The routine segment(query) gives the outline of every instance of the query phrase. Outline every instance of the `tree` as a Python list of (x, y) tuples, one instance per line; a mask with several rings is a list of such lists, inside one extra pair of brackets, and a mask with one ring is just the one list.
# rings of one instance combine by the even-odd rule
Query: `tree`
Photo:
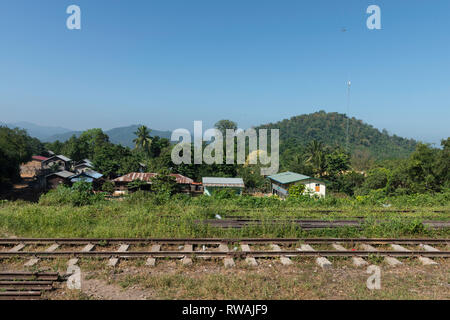
[(33, 144), (36, 142), (30, 137), (29, 137), (25, 130), (17, 129), (19, 128), (12, 129), (5, 127), (0, 127), (0, 189), (9, 189), (12, 185), (12, 184), (20, 179), (20, 164), (24, 163), (30, 160), (33, 153)]
[(353, 168), (353, 169), (363, 171), (367, 170), (371, 167), (372, 167), (374, 162), (372, 157), (370, 153), (367, 149), (358, 149), (353, 152), (351, 159), (351, 164)]
[(226, 136), (226, 129), (230, 129), (237, 130), (237, 124), (234, 122), (230, 120), (224, 120), (226, 119), (222, 120), (221, 120), (215, 123), (215, 128), (219, 130), (222, 134), (225, 139)]
[(177, 191), (178, 186), (175, 177), (171, 176), (169, 171), (167, 169), (163, 169), (156, 175), (151, 179), (152, 183), (151, 188), (154, 191), (158, 194), (172, 195), (173, 194)]
[(342, 149), (338, 148), (331, 153), (325, 155), (326, 168), (326, 172), (328, 177), (333, 178), (345, 172), (349, 169), (350, 165), (349, 155)]
[(325, 152), (323, 143), (316, 140), (313, 140), (308, 144), (306, 148), (307, 158), (307, 162), (312, 165), (315, 175), (321, 177), (324, 173), (326, 164), (325, 157)]
[(439, 154), (438, 150), (432, 148), (428, 145), (424, 144), (419, 144), (416, 149), (411, 156), (409, 160), (408, 171), (409, 178), (411, 183), (410, 188), (415, 192), (438, 191), (440, 187), (435, 172), (434, 167)]
[(133, 140), (135, 144), (136, 149), (140, 149), (148, 153), (152, 142), (150, 135), (151, 130), (150, 130), (145, 126), (143, 125), (142, 124), (134, 134), (138, 137)]

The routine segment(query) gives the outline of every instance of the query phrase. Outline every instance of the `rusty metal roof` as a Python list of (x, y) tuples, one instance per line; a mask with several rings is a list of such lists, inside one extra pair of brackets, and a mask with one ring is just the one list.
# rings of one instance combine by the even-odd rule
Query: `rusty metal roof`
[[(147, 173), (133, 172), (117, 178), (112, 181), (117, 182), (131, 182), (134, 180), (141, 180), (146, 182), (151, 183), (151, 179), (157, 175), (157, 173)], [(175, 177), (177, 183), (180, 184), (192, 184), (195, 182), (190, 178), (186, 177), (180, 174), (171, 174), (169, 175)]]
[(36, 155), (31, 157), (33, 158), (31, 159), (39, 161), (44, 161), (48, 159), (49, 158), (45, 157)]

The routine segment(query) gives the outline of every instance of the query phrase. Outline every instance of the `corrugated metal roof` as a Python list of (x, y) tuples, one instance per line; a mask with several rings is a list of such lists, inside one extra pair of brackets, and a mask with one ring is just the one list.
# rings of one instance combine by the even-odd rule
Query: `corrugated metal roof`
[(75, 168), (86, 167), (93, 168), (93, 165), (91, 163), (83, 162), (81, 163), (80, 163), (76, 165), (75, 164)]
[[(119, 182), (130, 182), (134, 180), (141, 180), (150, 183), (152, 178), (158, 174), (156, 173), (147, 173), (133, 172), (117, 178), (112, 181)], [(175, 177), (177, 183), (182, 184), (193, 184), (193, 180), (180, 174), (171, 174), (169, 175)]]
[(75, 175), (73, 172), (68, 172), (70, 171), (62, 170), (64, 171), (60, 171), (58, 172), (52, 173), (46, 176), (47, 177), (54, 175), (64, 178), (68, 178)]
[(84, 164), (88, 165), (92, 167), (93, 165), (92, 161), (91, 161), (88, 159), (83, 159), (83, 160), (77, 163), (77, 165), (81, 165)]
[(72, 161), (71, 159), (66, 157), (62, 155), (55, 155), (45, 160), (46, 161), (51, 160), (55, 158), (58, 158), (66, 162), (68, 162)]
[(209, 186), (211, 187), (215, 186), (226, 187), (245, 187), (244, 183), (242, 178), (234, 178), (214, 177), (203, 177), (202, 180), (202, 184), (207, 187)]
[(70, 179), (71, 182), (77, 182), (82, 181), (90, 183), (91, 183), (95, 180), (93, 178), (84, 176), (78, 176), (80, 177), (75, 177)]
[(310, 179), (311, 179), (311, 177), (304, 175), (292, 172), (282, 172), (284, 173), (279, 173), (274, 175), (268, 176), (269, 179), (274, 180), (282, 184), (285, 184), (303, 180)]
[(57, 157), (67, 162), (73, 161), (69, 158), (67, 157), (66, 157), (63, 155), (57, 155)]
[(95, 179), (98, 179), (102, 177), (104, 175), (96, 171), (92, 170), (87, 170), (83, 173)]
[(75, 179), (77, 179), (76, 181), (81, 180), (79, 179), (83, 180), (83, 176), (85, 177), (84, 180), (91, 178), (91, 180), (94, 179), (98, 179), (102, 177), (103, 175), (93, 170), (87, 170), (84, 172), (82, 172), (73, 176), (71, 179), (71, 181), (75, 181)]

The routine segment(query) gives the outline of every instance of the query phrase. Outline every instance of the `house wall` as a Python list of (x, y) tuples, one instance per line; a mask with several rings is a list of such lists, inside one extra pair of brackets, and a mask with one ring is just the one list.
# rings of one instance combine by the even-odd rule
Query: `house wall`
[[(316, 194), (322, 197), (323, 196), (324, 197), (326, 193), (326, 187), (324, 183), (317, 180), (311, 179), (312, 180), (307, 180), (286, 184), (281, 184), (274, 181), (272, 181), (272, 194), (275, 194), (281, 197), (287, 197), (288, 195), (288, 190), (291, 185), (294, 185), (300, 183), (305, 185), (305, 191), (307, 190), (314, 194)], [(317, 183), (319, 186), (319, 192), (314, 191)]]
[(55, 164), (57, 164), (58, 165), (60, 170), (69, 170), (70, 168), (70, 164), (63, 161), (59, 159), (57, 159), (43, 163), (43, 168), (49, 169), (50, 168)]
[(68, 184), (66, 180), (67, 179), (65, 179), (61, 177), (55, 176), (51, 176), (53, 177), (47, 178), (47, 180), (46, 185), (48, 189), (54, 189), (58, 187), (58, 185), (63, 184)]
[(239, 187), (211, 187), (203, 186), (203, 193), (206, 195), (211, 196), (216, 190), (225, 189), (231, 189), (235, 190), (235, 191), (237, 195), (241, 195), (242, 193), (243, 188)]
[[(322, 197), (325, 197), (326, 193), (326, 187), (324, 183), (316, 180), (308, 180), (304, 182), (301, 182), (305, 185), (306, 189), (307, 190), (311, 191), (315, 194), (316, 194)], [(319, 186), (319, 192), (316, 192), (315, 189), (317, 183)]]
[(20, 166), (20, 174), (22, 178), (32, 178), (36, 176), (42, 168), (41, 161), (33, 160), (32, 160)]

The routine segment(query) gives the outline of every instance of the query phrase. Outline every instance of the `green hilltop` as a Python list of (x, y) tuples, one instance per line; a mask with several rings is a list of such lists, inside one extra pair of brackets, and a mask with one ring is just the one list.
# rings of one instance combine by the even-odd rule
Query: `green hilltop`
[[(256, 127), (259, 129), (274, 129), (278, 128), (280, 131), (280, 151), (283, 152), (289, 149), (293, 149), (304, 146), (310, 142), (316, 140), (330, 146), (346, 146), (346, 137), (347, 115), (334, 112), (328, 113), (324, 111), (320, 111), (315, 113), (296, 116), (273, 123), (263, 125)], [(349, 152), (359, 150), (367, 151), (376, 159), (404, 158), (410, 155), (415, 149), (418, 142), (413, 139), (403, 138), (395, 135), (391, 135), (385, 130), (381, 131), (362, 121), (353, 117), (349, 119)]]

